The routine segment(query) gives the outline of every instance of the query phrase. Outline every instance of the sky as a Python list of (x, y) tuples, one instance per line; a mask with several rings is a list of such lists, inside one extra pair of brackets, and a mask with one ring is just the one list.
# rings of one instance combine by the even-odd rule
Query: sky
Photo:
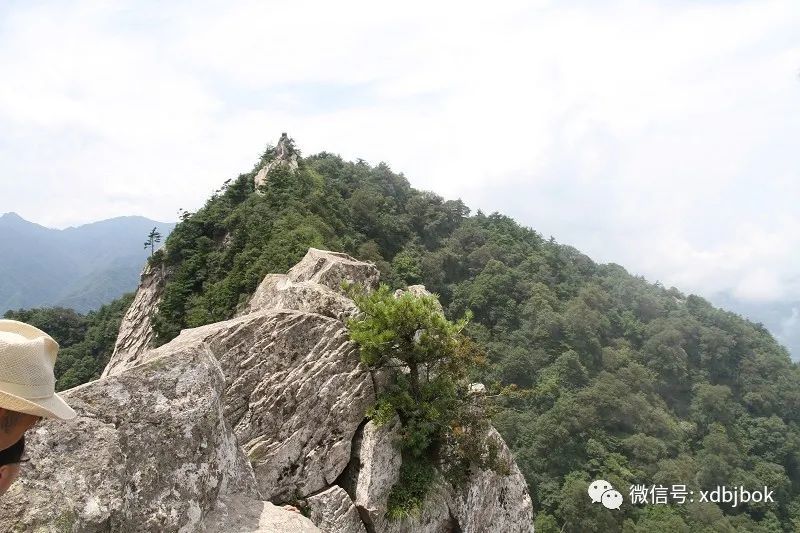
[(16, 2), (0, 2), (0, 212), (12, 211), (45, 226), (64, 227), (121, 215), (141, 215), (160, 220), (176, 220), (178, 208), (194, 210), (225, 180), (252, 169), (260, 153), (286, 130), (306, 155), (324, 150), (374, 163), (385, 161), (417, 187), (464, 200), (473, 209), (500, 211), (601, 261), (618, 263), (635, 273), (761, 319), (800, 358), (800, 137), (800, 4), (796, 0), (614, 1), (401, 2), (343, 2)]

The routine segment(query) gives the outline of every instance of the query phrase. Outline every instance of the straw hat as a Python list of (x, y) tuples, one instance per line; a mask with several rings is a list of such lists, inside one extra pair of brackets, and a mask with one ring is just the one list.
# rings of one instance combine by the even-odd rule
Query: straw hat
[(54, 366), (59, 346), (53, 338), (38, 328), (16, 320), (0, 319), (0, 408), (49, 418), (68, 419), (74, 418), (76, 414), (55, 391)]

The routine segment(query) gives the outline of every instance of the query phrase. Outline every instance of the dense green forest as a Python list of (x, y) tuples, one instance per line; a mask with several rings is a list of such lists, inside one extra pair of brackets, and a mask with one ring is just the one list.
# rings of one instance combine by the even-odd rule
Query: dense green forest
[[(473, 314), (467, 333), (488, 353), (489, 366), (475, 378), (495, 387), (516, 385), (518, 392), (505, 397), (495, 423), (513, 451), (529, 483), (539, 532), (576, 531), (800, 531), (800, 370), (763, 327), (716, 308), (703, 299), (628, 274), (619, 264), (598, 265), (575, 249), (546, 238), (500, 214), (471, 213), (464, 204), (411, 188), (407, 180), (384, 164), (345, 161), (327, 152), (299, 159), (296, 173), (277, 165), (256, 195), (254, 173), (276, 155), (271, 146), (251, 172), (227, 181), (200, 210), (186, 215), (151, 261), (162, 263), (170, 274), (154, 325), (158, 344), (168, 342), (184, 328), (230, 318), (268, 272), (285, 272), (312, 246), (345, 252), (376, 263), (390, 286), (422, 283), (438, 295), (450, 318)], [(695, 491), (722, 485), (773, 489), (777, 503), (730, 505), (707, 503), (631, 506), (628, 487), (635, 484), (684, 484)], [(129, 300), (121, 300), (86, 319), (66, 316), (77, 323), (64, 336), (86, 330), (87, 338), (70, 345), (71, 357), (60, 360), (60, 385), (94, 377), (108, 355), (99, 350), (113, 335), (109, 327)], [(626, 498), (619, 512), (591, 503), (585, 489), (594, 478), (608, 479)]]

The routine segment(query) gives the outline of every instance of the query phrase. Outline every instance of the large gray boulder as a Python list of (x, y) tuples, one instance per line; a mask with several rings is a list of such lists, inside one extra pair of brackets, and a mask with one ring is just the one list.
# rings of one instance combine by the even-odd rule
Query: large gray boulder
[(374, 264), (356, 260), (346, 254), (310, 248), (304, 258), (286, 274), (268, 274), (260, 284), (246, 306), (239, 314), (244, 314), (263, 309), (290, 309), (320, 314), (343, 321), (358, 312), (354, 302), (345, 296), (342, 286), (343, 282), (362, 285), (368, 290), (376, 288), (379, 277), (379, 272)]
[(304, 516), (296, 509), (275, 505), (269, 502), (237, 495), (231, 498), (220, 501), (217, 508), (207, 517), (199, 531), (206, 533), (319, 533), (323, 531), (308, 518)]
[(304, 257), (298, 264), (291, 268), (287, 274), (288, 278), (296, 282), (307, 281), (325, 286), (335, 291), (341, 292), (342, 282), (360, 284), (368, 288), (373, 288), (377, 286), (380, 274), (377, 268), (374, 264), (357, 260), (346, 254), (310, 248)]
[(383, 524), (390, 490), (399, 479), (402, 459), (397, 446), (397, 433), (400, 428), (400, 420), (396, 418), (385, 426), (379, 427), (372, 421), (367, 422), (354, 444), (353, 459), (351, 477), (349, 486), (355, 503), (361, 511), (363, 517), (375, 527)]
[(224, 416), (224, 377), (217, 361), (202, 349), (167, 355), (122, 373), (68, 391), (64, 395), (79, 416), (73, 421), (47, 421), (28, 433), (28, 453), (31, 459), (20, 479), (0, 501), (0, 531), (83, 532), (186, 532), (199, 530), (204, 515), (214, 508), (219, 497), (232, 493), (258, 495), (252, 471)]
[(254, 469), (262, 499), (283, 502), (309, 495), (333, 484), (349, 462), (352, 440), (368, 407), (374, 403), (374, 393), (369, 373), (360, 363), (357, 348), (347, 339), (347, 332), (342, 322), (317, 314), (294, 311), (265, 310), (226, 321), (186, 330), (170, 343), (143, 354), (144, 359), (204, 350), (218, 360), (225, 377), (224, 413)]
[(490, 470), (477, 471), (463, 487), (451, 488), (448, 503), (452, 517), (459, 523), (462, 533), (478, 533), (491, 530), (509, 532), (533, 532), (533, 508), (525, 479), (503, 439), (494, 428), (490, 428), (488, 438), (496, 442), (499, 460), (507, 466), (507, 472), (497, 472)]
[(307, 503), (311, 512), (311, 520), (323, 531), (341, 533), (367, 533), (359, 514), (350, 496), (339, 486), (335, 485), (320, 493), (307, 498)]
[(448, 505), (449, 494), (444, 483), (436, 483), (429, 492), (418, 516), (399, 519), (392, 519), (387, 516), (388, 500), (392, 488), (399, 481), (402, 458), (397, 444), (400, 422), (398, 418), (383, 426), (378, 426), (372, 421), (367, 422), (354, 442), (353, 457), (342, 481), (351, 496), (368, 531), (391, 533), (417, 532), (422, 533), (439, 533), (457, 531), (450, 516)]
[(324, 285), (309, 281), (292, 281), (288, 275), (276, 274), (269, 274), (264, 278), (245, 308), (240, 314), (246, 314), (262, 309), (290, 309), (320, 314), (343, 321), (356, 313), (357, 309), (353, 301), (336, 291)]

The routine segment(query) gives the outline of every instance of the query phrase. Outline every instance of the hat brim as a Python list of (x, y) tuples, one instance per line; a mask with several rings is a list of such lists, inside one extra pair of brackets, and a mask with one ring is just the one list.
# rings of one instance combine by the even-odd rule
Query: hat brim
[(0, 391), (0, 407), (5, 409), (47, 418), (54, 418), (64, 420), (74, 419), (77, 416), (75, 412), (58, 394), (54, 394), (50, 397), (42, 399), (26, 399), (1, 390)]

